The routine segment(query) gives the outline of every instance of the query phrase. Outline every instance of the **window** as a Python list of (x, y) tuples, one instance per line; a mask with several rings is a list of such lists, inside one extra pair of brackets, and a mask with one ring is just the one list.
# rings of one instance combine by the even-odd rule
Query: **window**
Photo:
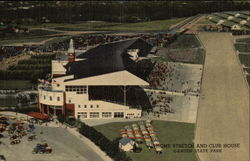
[(123, 118), (124, 116), (124, 112), (114, 112), (114, 117), (117, 118)]
[(57, 87), (61, 86), (59, 85), (61, 84), (57, 84)]
[(97, 108), (99, 108), (99, 105), (96, 105)]
[(46, 97), (44, 94), (44, 99), (45, 101)]
[(90, 105), (90, 108), (93, 108), (93, 105)]
[(87, 86), (65, 86), (65, 90), (68, 91), (72, 91), (77, 93), (78, 94), (86, 94), (87, 92)]
[(48, 97), (50, 98), (50, 101), (52, 101), (52, 96)]
[(90, 118), (99, 118), (99, 112), (90, 112)]
[(87, 105), (84, 105), (84, 108), (87, 108)]
[(110, 112), (102, 112), (102, 117), (104, 118), (108, 118), (112, 117), (112, 113)]
[(78, 108), (81, 108), (80, 104), (79, 106), (78, 104)]
[(57, 101), (60, 101), (60, 97), (57, 97)]
[(87, 118), (87, 112), (78, 112), (78, 116), (81, 118)]
[(68, 102), (71, 103), (71, 99), (69, 99)]

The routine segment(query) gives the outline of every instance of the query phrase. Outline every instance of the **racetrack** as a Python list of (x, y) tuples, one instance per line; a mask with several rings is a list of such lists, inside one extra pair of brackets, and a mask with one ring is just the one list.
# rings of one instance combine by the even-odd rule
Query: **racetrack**
[(223, 148), (221, 153), (197, 153), (201, 161), (249, 161), (249, 91), (240, 66), (238, 59), (234, 50), (233, 41), (234, 38), (228, 33), (216, 33), (203, 32), (198, 35), (203, 44), (206, 49), (206, 57), (203, 75), (201, 93), (205, 98), (200, 99), (197, 119), (195, 143), (212, 144), (229, 144), (240, 143), (240, 148)]

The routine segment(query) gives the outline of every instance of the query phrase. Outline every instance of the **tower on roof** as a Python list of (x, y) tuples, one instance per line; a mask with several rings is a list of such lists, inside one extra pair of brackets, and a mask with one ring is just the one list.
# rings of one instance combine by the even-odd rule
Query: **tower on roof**
[(74, 62), (75, 60), (75, 51), (73, 41), (73, 39), (70, 39), (69, 47), (68, 52), (68, 62)]

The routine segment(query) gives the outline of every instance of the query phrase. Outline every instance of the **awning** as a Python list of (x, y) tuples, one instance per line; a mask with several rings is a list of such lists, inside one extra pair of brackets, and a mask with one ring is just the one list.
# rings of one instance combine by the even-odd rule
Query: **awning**
[(50, 119), (50, 117), (46, 115), (36, 112), (30, 112), (28, 115), (35, 118), (42, 120), (46, 120)]

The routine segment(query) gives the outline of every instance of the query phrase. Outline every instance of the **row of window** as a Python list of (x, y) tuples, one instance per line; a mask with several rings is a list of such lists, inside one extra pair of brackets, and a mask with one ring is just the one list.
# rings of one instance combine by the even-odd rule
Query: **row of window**
[[(89, 118), (100, 118), (100, 113), (102, 117), (103, 118), (111, 118), (112, 116), (112, 112), (89, 112)], [(88, 117), (88, 113), (86, 112), (78, 112), (78, 118), (86, 118)], [(124, 112), (114, 112), (114, 117), (119, 118), (123, 118), (124, 116)]]
[(77, 92), (77, 94), (86, 94), (87, 92), (87, 86), (67, 86), (66, 84), (65, 89), (65, 91), (73, 92)]
[[(93, 108), (94, 106), (95, 105), (89, 105), (90, 108)], [(86, 108), (88, 107), (88, 105), (84, 105), (83, 107)], [(83, 106), (80, 105), (78, 105), (78, 108), (80, 108)], [(99, 108), (99, 105), (97, 105), (94, 107)]]
[[(53, 97), (51, 96), (49, 96), (49, 100), (52, 101), (53, 99)], [(60, 97), (57, 97), (57, 101), (60, 101)], [(44, 95), (44, 100), (46, 100), (46, 95)]]

